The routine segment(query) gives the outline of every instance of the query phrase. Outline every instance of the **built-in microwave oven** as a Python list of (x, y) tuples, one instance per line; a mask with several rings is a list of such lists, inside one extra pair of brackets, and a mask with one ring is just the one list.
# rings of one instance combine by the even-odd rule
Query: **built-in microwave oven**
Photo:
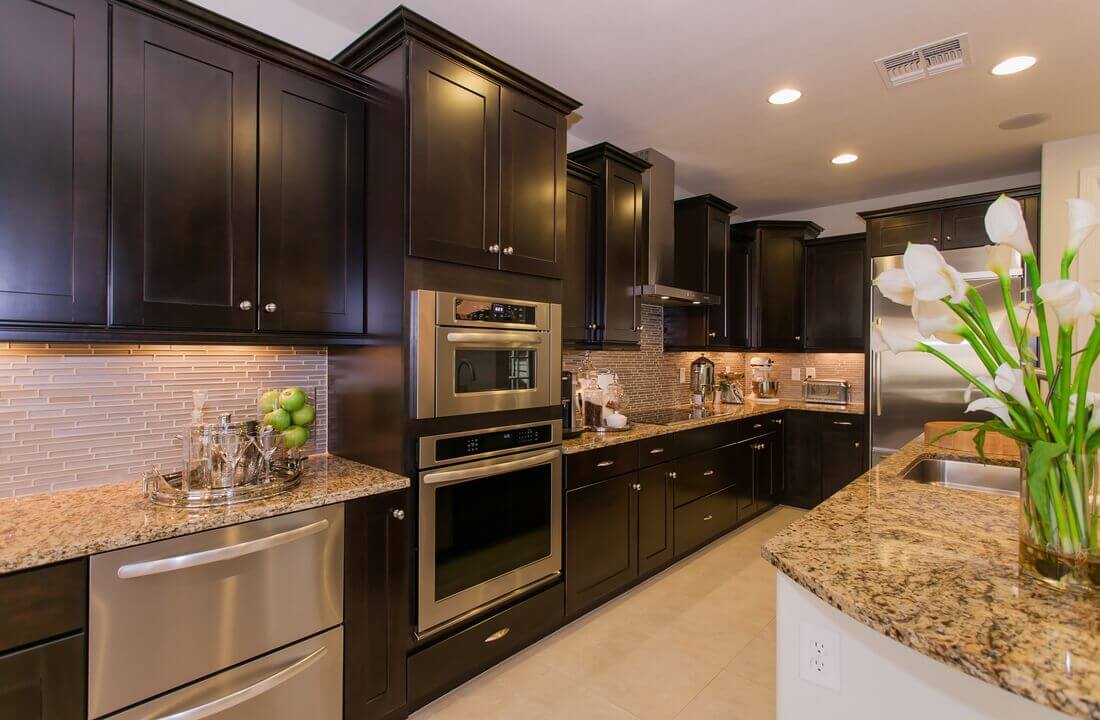
[(561, 338), (560, 327), (561, 319), (560, 304), (488, 297), (418, 289), (412, 296), (412, 416), (419, 419), (555, 406), (560, 405)]

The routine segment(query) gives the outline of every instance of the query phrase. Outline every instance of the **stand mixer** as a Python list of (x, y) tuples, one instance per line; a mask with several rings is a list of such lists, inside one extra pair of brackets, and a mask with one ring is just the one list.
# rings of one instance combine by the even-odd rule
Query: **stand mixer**
[(778, 403), (779, 381), (772, 379), (773, 361), (769, 358), (755, 356), (749, 359), (749, 364), (752, 376), (752, 388), (753, 392), (750, 398), (754, 402), (771, 404)]

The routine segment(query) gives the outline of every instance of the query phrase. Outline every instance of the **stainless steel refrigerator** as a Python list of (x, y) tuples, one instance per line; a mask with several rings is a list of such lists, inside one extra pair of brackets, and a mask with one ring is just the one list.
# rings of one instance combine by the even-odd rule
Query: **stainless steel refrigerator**
[[(870, 405), (871, 463), (875, 464), (921, 434), (925, 422), (940, 420), (980, 420), (989, 416), (983, 414), (965, 414), (968, 383), (936, 357), (926, 353), (911, 352), (894, 355), (888, 352), (872, 352), (870, 360), (870, 384), (868, 398)], [(985, 269), (987, 250), (981, 247), (944, 251), (943, 255), (982, 296), (991, 313), (994, 326), (999, 327), (1006, 314), (997, 277)], [(888, 300), (871, 286), (871, 324), (908, 336), (919, 336), (910, 308)], [(977, 375), (989, 374), (967, 343), (954, 345), (932, 340), (925, 340)], [(902, 267), (902, 255), (872, 258), (872, 277), (876, 277), (886, 269)], [(1025, 286), (1018, 256), (1012, 272), (1012, 297), (1018, 301)]]

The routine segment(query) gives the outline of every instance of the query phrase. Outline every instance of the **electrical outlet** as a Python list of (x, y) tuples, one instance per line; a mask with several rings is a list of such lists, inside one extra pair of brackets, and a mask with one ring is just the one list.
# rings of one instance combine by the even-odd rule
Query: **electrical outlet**
[(681, 367), (679, 370), (679, 383), (683, 385), (686, 381), (686, 372), (687, 374), (686, 368)]
[(791, 380), (797, 381), (801, 379), (801, 369), (796, 367), (791, 369)]
[(727, 365), (726, 364), (724, 371), (725, 373), (729, 374), (731, 371), (731, 366)]
[(837, 690), (841, 689), (840, 666), (840, 639), (838, 633), (809, 623), (799, 623), (799, 674), (802, 679), (823, 687)]
[(806, 367), (805, 370), (805, 376), (807, 380), (813, 380), (816, 376), (816, 369), (813, 367)]

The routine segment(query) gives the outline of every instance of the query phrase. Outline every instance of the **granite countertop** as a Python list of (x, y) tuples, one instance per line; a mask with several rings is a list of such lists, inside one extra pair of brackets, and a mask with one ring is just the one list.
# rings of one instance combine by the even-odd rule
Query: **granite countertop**
[(832, 405), (799, 401), (781, 400), (777, 403), (755, 403), (747, 398), (743, 405), (717, 404), (715, 408), (716, 414), (709, 417), (666, 425), (637, 423), (629, 430), (617, 432), (584, 432), (580, 436), (563, 441), (562, 454), (572, 454), (647, 438), (695, 429), (700, 427), (788, 410), (800, 410), (863, 415), (864, 404)]
[[(924, 457), (977, 460), (976, 455), (929, 446), (919, 437), (765, 543), (761, 555), (800, 585), (854, 619), (934, 659), (1007, 690), (1076, 717), (1100, 719), (1100, 601), (1057, 591), (1018, 575), (1017, 498), (922, 484), (899, 477), (911, 464)], [(1015, 464), (1011, 458), (990, 458), (995, 464)]]
[(331, 455), (311, 456), (306, 463), (301, 484), (293, 490), (267, 499), (230, 506), (192, 510), (181, 510), (154, 505), (143, 496), (141, 481), (130, 481), (0, 500), (0, 574), (135, 545), (406, 488), (410, 485), (409, 479), (386, 471)]

